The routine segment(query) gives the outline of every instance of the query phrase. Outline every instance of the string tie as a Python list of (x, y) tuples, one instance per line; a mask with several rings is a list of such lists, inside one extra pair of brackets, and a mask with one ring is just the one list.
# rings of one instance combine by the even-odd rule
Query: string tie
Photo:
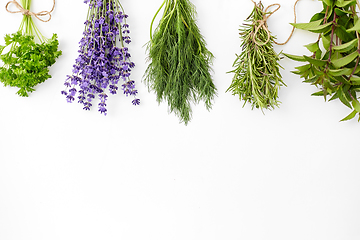
[[(269, 5), (266, 9), (265, 8), (263, 19), (261, 20), (257, 20), (258, 26), (257, 26), (253, 35), (253, 40), (255, 44), (259, 46), (266, 45), (271, 39), (271, 35), (267, 25), (267, 21), (270, 16), (280, 9), (281, 5), (277, 3)], [(259, 43), (256, 39), (258, 32), (261, 28), (266, 31), (267, 35), (267, 40), (263, 43)], [(274, 42), (275, 44), (280, 45), (284, 45), (289, 42), (294, 32), (295, 28), (293, 25), (292, 31), (290, 35), (287, 40), (283, 43), (279, 43), (275, 41)], [(297, 3), (301, 0), (296, 0), (296, 1), (294, 5), (294, 21), (296, 24), (296, 7)], [(270, 12), (269, 11), (270, 8), (274, 6), (276, 6), (278, 7), (274, 10)], [(252, 0), (251, 1), (256, 5), (256, 2)]]
[[(54, 10), (55, 6), (55, 0), (53, 0), (53, 6), (51, 10), (49, 11), (43, 11), (36, 13), (35, 13), (23, 8), (16, 0), (12, 0), (8, 2), (5, 7), (7, 12), (12, 13), (22, 13), (22, 15), (30, 16), (34, 16), (35, 17), (39, 20), (43, 22), (48, 22), (50, 21), (52, 17), (51, 14)], [(9, 6), (13, 3), (18, 10), (19, 11), (13, 11), (9, 10)], [(48, 19), (43, 19), (39, 17), (43, 17), (44, 16), (48, 16)]]

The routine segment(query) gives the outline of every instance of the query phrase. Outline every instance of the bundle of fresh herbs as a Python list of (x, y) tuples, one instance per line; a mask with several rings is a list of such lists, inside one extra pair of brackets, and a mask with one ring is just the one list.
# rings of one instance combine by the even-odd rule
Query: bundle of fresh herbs
[(242, 41), (241, 47), (243, 52), (239, 55), (238, 55), (233, 65), (234, 69), (231, 71), (234, 75), (232, 82), (227, 91), (231, 91), (233, 95), (238, 95), (240, 99), (245, 101), (244, 106), (248, 101), (252, 106), (253, 108), (268, 109), (273, 109), (274, 107), (279, 105), (278, 96), (278, 92), (281, 86), (285, 85), (281, 78), (281, 75), (279, 71), (280, 66), (278, 62), (280, 60), (279, 55), (273, 50), (274, 38), (270, 33), (266, 25), (266, 20), (273, 12), (269, 14), (268, 10), (270, 6), (264, 11), (264, 7), (260, 1), (257, 5), (254, 1), (254, 9), (247, 19), (247, 23), (242, 26), (240, 30), (240, 34)]
[[(190, 121), (192, 113), (191, 102), (198, 103), (203, 100), (208, 110), (211, 108), (213, 99), (216, 95), (216, 88), (214, 84), (210, 73), (213, 56), (210, 51), (206, 48), (206, 43), (198, 28), (194, 19), (196, 14), (194, 5), (188, 0), (165, 0), (157, 12), (151, 24), (150, 31), (150, 36), (151, 40), (148, 44), (149, 57), (150, 63), (145, 74), (145, 82), (150, 90), (155, 91), (159, 103), (164, 100), (168, 103), (170, 112), (174, 112), (180, 119), (180, 121), (186, 124)], [(152, 26), (157, 15), (165, 5), (165, 10), (158, 26), (153, 35)]]
[[(69, 103), (73, 102), (77, 93), (78, 102), (84, 105), (83, 110), (89, 110), (96, 95), (99, 98), (98, 111), (106, 116), (107, 112), (106, 103), (108, 95), (106, 93), (106, 89), (112, 94), (116, 94), (118, 90), (118, 84), (121, 79), (123, 81), (122, 90), (125, 95), (134, 97), (132, 105), (140, 105), (140, 100), (135, 97), (138, 93), (135, 89), (135, 82), (130, 79), (130, 73), (135, 64), (129, 60), (131, 56), (128, 49), (125, 45), (131, 43), (129, 26), (126, 22), (127, 15), (124, 12), (123, 8), (118, 0), (85, 0), (84, 2), (89, 4), (89, 11), (80, 45), (79, 55), (73, 67), (73, 74), (67, 77), (65, 83), (66, 89), (62, 91)], [(117, 47), (117, 38), (120, 43), (120, 47)]]
[(319, 34), (317, 41), (304, 46), (312, 53), (308, 56), (297, 56), (285, 54), (287, 57), (296, 61), (305, 62), (305, 65), (297, 67), (294, 73), (299, 75), (304, 78), (306, 83), (310, 83), (321, 89), (312, 95), (316, 96), (322, 96), (326, 99), (333, 100), (338, 99), (353, 111), (341, 121), (349, 120), (358, 115), (360, 121), (360, 104), (357, 95), (360, 90), (360, 68), (359, 64), (360, 58), (360, 39), (359, 35), (360, 27), (360, 21), (355, 10), (356, 4), (359, 4), (357, 0), (322, 0), (323, 10), (312, 17), (309, 23), (303, 23), (293, 24), (296, 28), (305, 30)]
[[(19, 89), (17, 94), (23, 97), (28, 97), (29, 93), (35, 90), (35, 86), (51, 77), (49, 74), (49, 67), (53, 65), (58, 57), (62, 54), (58, 49), (59, 43), (57, 39), (57, 35), (53, 34), (52, 38), (48, 39), (41, 34), (33, 21), (32, 16), (34, 16), (44, 22), (51, 20), (51, 13), (54, 7), (50, 12), (46, 11), (35, 13), (30, 12), (31, 0), (21, 0), (21, 5), (17, 2), (13, 0), (6, 5), (7, 12), (15, 13), (19, 12), (23, 13), (23, 19), (18, 32), (17, 33), (5, 36), (5, 45), (0, 47), (0, 58), (4, 64), (0, 68), (0, 80), (5, 86), (18, 87)], [(14, 4), (20, 10), (15, 12), (8, 10), (9, 4)], [(48, 20), (43, 20), (38, 16), (44, 16), (49, 15)], [(7, 47), (11, 48), (5, 53), (3, 53)], [(35, 42), (37, 39), (40, 43)]]

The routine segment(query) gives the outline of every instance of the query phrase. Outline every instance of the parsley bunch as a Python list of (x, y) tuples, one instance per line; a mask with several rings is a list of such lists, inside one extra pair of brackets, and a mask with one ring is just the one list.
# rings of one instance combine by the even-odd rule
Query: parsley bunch
[(322, 0), (323, 6), (323, 10), (312, 17), (309, 23), (303, 23), (293, 24), (296, 28), (306, 30), (318, 34), (318, 38), (316, 42), (304, 46), (312, 53), (308, 56), (297, 56), (289, 54), (285, 54), (288, 58), (305, 63), (305, 65), (297, 67), (294, 73), (299, 75), (304, 78), (306, 83), (311, 83), (321, 90), (313, 94), (315, 96), (323, 96), (325, 100), (329, 97), (329, 101), (338, 99), (346, 106), (353, 111), (341, 121), (353, 119), (357, 114), (360, 121), (360, 103), (358, 99), (358, 94), (360, 91), (360, 38), (359, 34), (360, 30), (360, 20), (355, 10), (357, 0)]
[[(195, 6), (188, 0), (165, 0), (155, 15), (150, 27), (151, 35), (151, 40), (148, 44), (149, 57), (150, 63), (145, 74), (145, 82), (151, 90), (155, 91), (159, 103), (164, 100), (168, 103), (170, 112), (173, 112), (186, 124), (190, 121), (192, 112), (190, 102), (198, 103), (202, 99), (205, 103), (206, 107), (209, 111), (212, 105), (212, 101), (216, 94), (216, 88), (214, 84), (210, 73), (213, 56), (211, 52), (206, 48), (206, 44), (195, 22)], [(157, 15), (165, 5), (165, 10), (158, 26), (152, 35), (152, 26)]]
[(280, 60), (279, 56), (273, 49), (274, 38), (265, 28), (261, 27), (261, 24), (267, 24), (262, 22), (266, 13), (265, 13), (261, 1), (259, 4), (255, 4), (253, 11), (247, 19), (247, 23), (242, 26), (240, 30), (240, 34), (242, 41), (241, 47), (243, 52), (239, 55), (238, 54), (233, 66), (235, 69), (231, 71), (234, 75), (232, 82), (227, 91), (231, 91), (233, 95), (238, 95), (240, 99), (245, 101), (244, 105), (248, 102), (254, 107), (262, 109), (273, 109), (274, 107), (279, 105), (278, 96), (278, 92), (281, 86), (285, 85), (282, 80), (279, 70), (280, 66), (278, 62)]
[[(58, 51), (58, 47), (59, 43), (57, 39), (57, 35), (53, 34), (52, 38), (48, 39), (42, 35), (34, 23), (32, 17), (29, 15), (24, 15), (18, 32), (13, 34), (7, 34), (5, 37), (5, 45), (0, 47), (0, 58), (4, 65), (0, 69), (0, 81), (6, 86), (16, 87), (20, 89), (16, 93), (23, 97), (28, 97), (29, 93), (35, 91), (35, 86), (51, 77), (49, 74), (49, 67), (53, 65), (58, 57), (61, 55), (61, 51)], [(30, 10), (31, 0), (21, 0), (21, 4), (25, 10)], [(8, 46), (10, 48), (8, 52), (3, 53)], [(34, 42), (36, 37), (40, 43)]]

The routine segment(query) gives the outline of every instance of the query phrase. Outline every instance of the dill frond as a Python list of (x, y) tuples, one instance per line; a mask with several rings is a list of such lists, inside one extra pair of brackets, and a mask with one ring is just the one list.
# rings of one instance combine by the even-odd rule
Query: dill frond
[(155, 92), (157, 97), (157, 102), (167, 101), (170, 112), (174, 112), (180, 119), (180, 121), (186, 124), (191, 120), (192, 114), (191, 103), (198, 103), (203, 100), (207, 109), (211, 109), (213, 100), (216, 95), (216, 88), (214, 84), (210, 73), (213, 56), (211, 52), (206, 48), (206, 43), (198, 28), (194, 19), (196, 14), (195, 7), (189, 0), (165, 0), (160, 9), (165, 6), (164, 12), (159, 24), (155, 30), (147, 47), (149, 61), (151, 61), (147, 69), (144, 77), (145, 83), (149, 89)]

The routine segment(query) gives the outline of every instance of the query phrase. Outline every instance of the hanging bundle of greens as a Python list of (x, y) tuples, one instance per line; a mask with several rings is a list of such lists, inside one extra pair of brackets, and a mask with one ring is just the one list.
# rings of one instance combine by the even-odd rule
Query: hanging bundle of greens
[[(191, 102), (197, 103), (203, 99), (208, 110), (211, 108), (213, 99), (216, 95), (216, 88), (214, 84), (210, 73), (211, 69), (211, 64), (213, 56), (210, 51), (206, 48), (206, 44), (195, 22), (195, 6), (188, 0), (165, 0), (156, 14), (151, 24), (151, 40), (148, 45), (149, 57), (150, 63), (145, 74), (145, 82), (150, 90), (155, 91), (159, 103), (164, 100), (168, 103), (170, 112), (173, 112), (186, 124), (190, 121), (192, 113), (191, 106)], [(152, 26), (157, 15), (165, 5), (164, 13), (156, 30), (152, 33)]]
[(125, 12), (119, 0), (86, 0), (83, 2), (89, 5), (88, 14), (82, 38), (79, 43), (79, 55), (73, 66), (73, 74), (67, 76), (64, 84), (66, 88), (61, 93), (66, 96), (67, 102), (71, 103), (78, 99), (78, 103), (82, 104), (84, 110), (90, 110), (93, 105), (95, 98), (98, 98), (98, 111), (102, 114), (107, 115), (107, 102), (109, 93), (113, 95), (117, 94), (119, 89), (119, 84), (124, 95), (133, 97), (132, 104), (136, 106), (140, 104), (140, 100), (136, 97), (138, 92), (135, 88), (135, 81), (130, 78), (131, 72), (135, 65), (131, 60), (131, 55), (128, 46), (131, 42), (129, 26), (126, 20), (128, 16)]
[(292, 24), (297, 28), (320, 34), (317, 41), (304, 46), (312, 53), (308, 56), (297, 56), (285, 54), (287, 57), (296, 61), (305, 62), (305, 65), (297, 67), (294, 73), (299, 75), (305, 79), (304, 82), (313, 84), (321, 90), (313, 94), (315, 96), (324, 96), (325, 100), (329, 97), (329, 101), (338, 99), (353, 111), (346, 117), (342, 121), (353, 119), (358, 113), (360, 121), (360, 104), (358, 100), (357, 94), (360, 90), (360, 68), (359, 64), (360, 56), (360, 39), (359, 35), (360, 27), (360, 22), (355, 9), (357, 2), (356, 0), (322, 0), (323, 6), (323, 10), (312, 17), (309, 23), (304, 23)]
[[(252, 104), (252, 108), (269, 109), (273, 109), (279, 105), (278, 97), (278, 93), (281, 86), (285, 85), (281, 78), (279, 60), (279, 55), (274, 51), (273, 46), (275, 42), (274, 38), (270, 33), (267, 27), (266, 21), (268, 17), (280, 8), (279, 4), (274, 4), (269, 6), (265, 11), (261, 1), (257, 5), (254, 1), (254, 9), (247, 19), (247, 23), (242, 26), (240, 30), (242, 53), (238, 55), (233, 65), (234, 69), (231, 71), (234, 75), (232, 82), (227, 91), (231, 91), (233, 95), (238, 95), (240, 99), (245, 101), (244, 105), (248, 102)], [(274, 11), (269, 14), (268, 9), (275, 5), (279, 7)]]
[[(53, 34), (52, 38), (48, 39), (41, 34), (33, 21), (32, 16), (33, 16), (44, 22), (50, 21), (52, 12), (54, 8), (50, 11), (43, 11), (38, 13), (34, 13), (30, 11), (31, 0), (21, 0), (21, 5), (15, 0), (14, 0), (7, 3), (6, 10), (11, 13), (23, 13), (23, 18), (20, 27), (17, 33), (5, 35), (5, 45), (0, 47), (0, 58), (4, 64), (0, 68), (0, 80), (5, 86), (18, 87), (19, 89), (17, 94), (23, 97), (28, 97), (29, 93), (35, 91), (34, 87), (38, 84), (43, 82), (52, 76), (49, 75), (49, 67), (55, 63), (56, 59), (61, 55), (61, 51), (58, 51), (58, 47), (59, 43), (57, 39), (57, 35)], [(12, 11), (8, 10), (9, 4), (14, 4), (20, 11)], [(39, 17), (48, 15), (48, 20), (43, 20)], [(10, 48), (8, 52), (3, 53), (8, 46)], [(39, 42), (40, 43), (35, 42), (35, 37)]]

